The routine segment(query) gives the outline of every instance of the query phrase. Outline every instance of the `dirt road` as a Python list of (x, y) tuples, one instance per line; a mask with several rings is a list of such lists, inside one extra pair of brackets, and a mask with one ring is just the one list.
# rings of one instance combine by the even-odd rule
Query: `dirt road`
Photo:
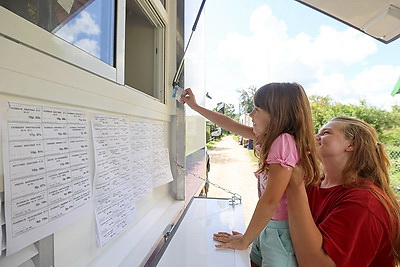
[[(248, 149), (242, 147), (234, 140), (232, 136), (225, 136), (218, 142), (216, 144), (214, 149), (208, 151), (211, 165), (209, 175), (209, 179), (211, 182), (242, 196), (242, 202), (246, 226), (249, 223), (258, 199), (257, 192), (257, 181), (254, 175), (254, 171), (256, 170), (256, 163), (251, 160)], [(208, 197), (232, 197), (229, 193), (210, 185), (209, 190)]]

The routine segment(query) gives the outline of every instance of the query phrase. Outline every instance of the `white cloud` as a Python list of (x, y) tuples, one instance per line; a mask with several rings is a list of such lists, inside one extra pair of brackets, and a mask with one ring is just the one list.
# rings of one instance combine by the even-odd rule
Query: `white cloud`
[(389, 107), (394, 104), (400, 104), (397, 98), (392, 97), (390, 94), (396, 82), (399, 77), (400, 71), (400, 66), (376, 65), (360, 73), (350, 82), (350, 86), (354, 91), (356, 95), (361, 96), (368, 100), (369, 104), (373, 102), (375, 106), (380, 107)]
[(328, 26), (321, 26), (318, 36), (313, 38), (308, 35), (303, 33), (291, 39), (287, 40), (290, 45), (290, 50), (297, 52), (298, 59), (310, 66), (321, 66), (334, 62), (342, 63), (348, 65), (359, 62), (377, 51), (377, 47), (375, 43), (371, 38), (366, 36), (351, 28), (349, 28), (344, 31), (338, 31)]
[(366, 100), (367, 104), (375, 106), (379, 108), (389, 109), (392, 105), (400, 103), (397, 98), (392, 97), (390, 94), (399, 76), (400, 70), (400, 66), (373, 66), (348, 79), (343, 73), (334, 73), (329, 75), (321, 74), (317, 75), (318, 82), (312, 84), (307, 90), (308, 95), (313, 95), (330, 96), (336, 101), (346, 104), (359, 104), (360, 100)]
[[(220, 42), (218, 52), (218, 59), (241, 68), (244, 84), (260, 86), (271, 81), (296, 81), (302, 84), (307, 90), (307, 94), (330, 95), (334, 100), (344, 103), (357, 103), (364, 98), (368, 104), (381, 107), (388, 107), (397, 103), (390, 93), (400, 73), (400, 66), (370, 66), (369, 57), (378, 51), (376, 42), (371, 38), (351, 28), (339, 31), (329, 26), (320, 26), (318, 36), (311, 36), (304, 32), (292, 37), (288, 36), (287, 27), (284, 21), (274, 16), (270, 8), (265, 5), (255, 10), (249, 20), (250, 33), (247, 35), (231, 32)], [(353, 72), (361, 68), (361, 73), (354, 75), (345, 71), (354, 66)]]
[(99, 58), (100, 56), (100, 49), (97, 41), (89, 39), (81, 39), (74, 43), (75, 47), (76, 46), (87, 52), (92, 55)]
[(317, 74), (317, 79), (318, 81), (314, 83), (310, 86), (306, 88), (308, 95), (318, 95), (325, 96), (329, 95), (331, 97), (336, 99), (340, 97), (349, 93), (346, 81), (344, 75), (340, 73), (336, 73), (329, 75)]
[[(101, 33), (100, 28), (96, 23), (91, 14), (85, 11), (82, 11), (77, 18), (72, 20), (68, 23), (59, 29), (55, 34), (70, 43), (97, 57), (99, 56), (99, 45), (97, 41), (89, 38), (92, 36), (96, 36)], [(84, 37), (80, 36), (84, 33)]]
[(250, 18), (249, 25), (250, 31), (257, 35), (262, 36), (260, 37), (270, 36), (276, 39), (287, 39), (286, 34), (287, 30), (286, 23), (274, 16), (270, 7), (264, 4), (254, 11)]
[(371, 94), (376, 93), (381, 91), (381, 88), (392, 88), (396, 82), (399, 76), (400, 72), (400, 66), (376, 65), (372, 67), (357, 75), (353, 81), (352, 80), (351, 85), (357, 93), (362, 93)]

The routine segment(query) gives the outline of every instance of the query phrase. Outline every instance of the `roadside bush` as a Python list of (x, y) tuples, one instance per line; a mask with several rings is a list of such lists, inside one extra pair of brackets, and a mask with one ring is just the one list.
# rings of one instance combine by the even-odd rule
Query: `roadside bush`
[(390, 173), (391, 185), (400, 200), (400, 147), (398, 146), (386, 146), (386, 150), (390, 160), (391, 164)]

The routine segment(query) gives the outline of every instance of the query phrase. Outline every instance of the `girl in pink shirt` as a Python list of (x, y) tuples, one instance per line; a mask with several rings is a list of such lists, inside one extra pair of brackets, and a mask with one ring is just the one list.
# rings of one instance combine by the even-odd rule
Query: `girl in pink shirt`
[(254, 109), (250, 115), (253, 122), (253, 127), (241, 124), (222, 114), (208, 110), (198, 105), (191, 90), (186, 89), (182, 98), (183, 103), (187, 103), (191, 108), (223, 128), (247, 138), (255, 140), (255, 145), (260, 148), (254, 152), (259, 159), (259, 167), (256, 172), (265, 186), (257, 204), (251, 220), (244, 235), (233, 231), (233, 234), (221, 232), (214, 235), (214, 240), (222, 243), (215, 246), (219, 248), (247, 249), (252, 242), (251, 260), (252, 266), (298, 266), (294, 253), (289, 232), (288, 219), (285, 191), (290, 179), (293, 168), (296, 164), (302, 166), (307, 178), (304, 182), (308, 185), (315, 184), (319, 179), (319, 171), (314, 142), (311, 110), (308, 99), (302, 86), (296, 83), (270, 83), (259, 88), (256, 92), (254, 98)]

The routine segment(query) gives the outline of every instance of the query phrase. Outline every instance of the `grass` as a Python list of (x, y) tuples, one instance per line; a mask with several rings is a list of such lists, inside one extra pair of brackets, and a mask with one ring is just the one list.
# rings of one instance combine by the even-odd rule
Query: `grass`
[(213, 150), (215, 147), (215, 143), (218, 141), (210, 141), (206, 143), (207, 150)]
[(232, 136), (234, 141), (235, 140), (237, 143), (238, 141), (238, 135), (234, 134)]

